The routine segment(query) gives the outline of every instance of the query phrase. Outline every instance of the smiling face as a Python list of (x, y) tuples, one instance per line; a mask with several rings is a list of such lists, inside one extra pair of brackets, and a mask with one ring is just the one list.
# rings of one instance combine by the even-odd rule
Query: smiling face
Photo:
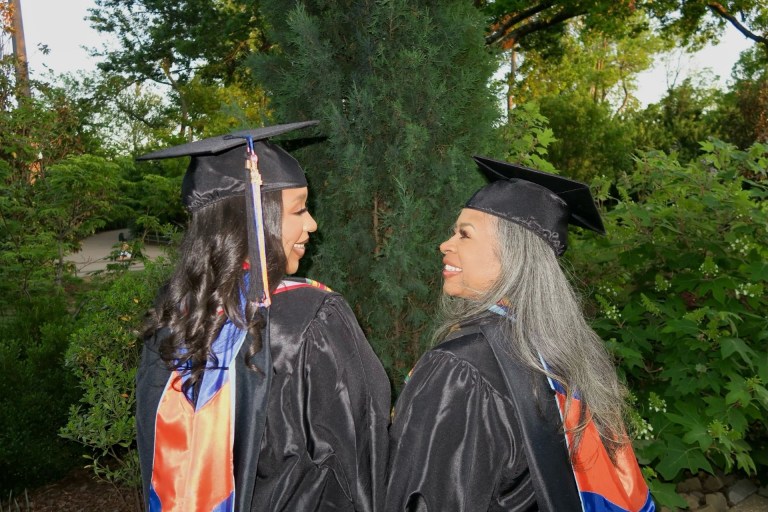
[(443, 291), (446, 295), (471, 299), (477, 298), (489, 289), (499, 277), (501, 269), (500, 261), (497, 253), (496, 222), (494, 216), (472, 209), (463, 209), (456, 222), (453, 236), (440, 245), (440, 250), (443, 255)]
[(300, 258), (305, 254), (305, 245), (309, 240), (309, 233), (315, 232), (318, 226), (306, 207), (308, 188), (299, 188), (283, 189), (282, 194), (283, 209), (282, 214), (282, 242), (286, 257), (286, 274), (293, 274), (298, 270)]

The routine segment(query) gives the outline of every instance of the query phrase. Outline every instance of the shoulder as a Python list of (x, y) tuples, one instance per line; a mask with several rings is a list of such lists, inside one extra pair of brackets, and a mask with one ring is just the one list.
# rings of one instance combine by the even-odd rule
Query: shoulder
[(286, 361), (297, 360), (290, 355), (303, 352), (305, 371), (321, 378), (341, 379), (359, 382), (352, 394), (362, 392), (385, 398), (386, 404), (385, 408), (389, 406), (389, 385), (384, 369), (367, 340), (351, 308), (342, 295), (316, 282), (292, 281), (286, 291), (277, 294), (273, 301), (274, 311), (270, 312), (270, 330), (274, 359)]
[(447, 415), (460, 424), (465, 413), (485, 418), (477, 428), (493, 429), (501, 424), (508, 425), (512, 423), (502, 418), (511, 418), (514, 414), (514, 408), (502, 375), (484, 335), (479, 330), (475, 332), (465, 332), (444, 342), (425, 353), (413, 369), (395, 405), (394, 416), (395, 433), (421, 422), (428, 424), (445, 422)]
[(339, 339), (334, 343), (356, 342), (360, 339), (365, 339), (353, 311), (342, 295), (315, 281), (300, 279), (291, 279), (283, 282), (273, 295), (272, 305), (270, 309), (270, 332), (281, 339), (305, 340), (308, 336), (313, 339), (326, 336)]
[(416, 392), (416, 388), (423, 390), (435, 387), (442, 388), (447, 385), (456, 393), (463, 389), (468, 392), (474, 388), (483, 388), (495, 395), (503, 397), (507, 394), (505, 385), (498, 366), (490, 349), (481, 334), (473, 334), (451, 340), (432, 349), (423, 355), (411, 372), (404, 390), (405, 394), (409, 392)]
[(478, 329), (472, 326), (461, 330), (444, 341), (424, 355), (425, 364), (453, 366), (467, 366), (474, 375), (492, 388), (499, 394), (506, 395), (506, 388), (502, 372), (485, 335)]
[(314, 280), (303, 278), (290, 278), (282, 281), (272, 294), (272, 310), (280, 309), (287, 306), (295, 312), (297, 303), (304, 306), (315, 305), (315, 310), (320, 307), (326, 300), (343, 299), (341, 295), (335, 292), (329, 287), (324, 284)]
[(291, 278), (283, 281), (272, 294), (272, 304), (270, 308), (270, 321), (274, 324), (292, 326), (292, 331), (303, 332), (310, 323), (317, 317), (321, 310), (335, 304), (346, 304), (342, 296), (321, 283), (312, 280), (299, 278)]

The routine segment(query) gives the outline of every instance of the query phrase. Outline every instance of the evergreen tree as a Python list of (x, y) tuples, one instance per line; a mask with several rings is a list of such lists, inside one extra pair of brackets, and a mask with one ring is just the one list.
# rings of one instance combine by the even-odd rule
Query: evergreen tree
[(498, 102), (488, 85), (497, 63), (483, 46), (484, 18), (469, 2), (445, 1), (438, 8), (430, 1), (310, 1), (293, 4), (278, 0), (262, 2), (266, 21), (272, 28), (273, 52), (253, 57), (254, 71), (270, 93), (276, 122), (320, 118), (320, 130), (329, 140), (308, 148), (299, 156), (308, 173), (322, 243), (313, 258), (312, 275), (344, 294), (352, 305), (371, 342), (398, 388), (429, 340), (441, 282), (441, 259), (436, 247), (446, 236), (464, 200), (483, 182), (470, 157), (474, 154), (489, 154), (496, 138), (492, 127), (498, 116)]

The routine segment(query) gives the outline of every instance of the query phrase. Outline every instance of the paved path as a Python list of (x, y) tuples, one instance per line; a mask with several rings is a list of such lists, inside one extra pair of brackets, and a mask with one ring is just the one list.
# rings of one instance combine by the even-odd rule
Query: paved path
[(762, 496), (757, 494), (753, 494), (741, 503), (740, 503), (729, 509), (730, 512), (768, 512), (768, 497)]
[[(118, 263), (110, 257), (119, 243), (119, 236), (121, 232), (126, 239), (130, 236), (130, 232), (127, 228), (98, 233), (83, 240), (81, 250), (66, 256), (65, 260), (75, 264), (78, 276), (86, 276), (106, 269), (108, 264)], [(144, 255), (150, 259), (154, 259), (164, 254), (165, 246), (152, 244), (145, 244), (143, 251)], [(130, 262), (130, 269), (135, 270), (143, 269), (143, 263), (138, 260)]]

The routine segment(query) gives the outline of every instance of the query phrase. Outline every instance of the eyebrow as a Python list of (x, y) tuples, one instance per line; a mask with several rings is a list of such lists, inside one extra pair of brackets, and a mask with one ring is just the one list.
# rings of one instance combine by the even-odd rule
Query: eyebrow
[(477, 229), (472, 223), (466, 222), (462, 222), (464, 223), (456, 224), (454, 225), (454, 229), (462, 229), (466, 227), (470, 227), (474, 230), (478, 230)]

